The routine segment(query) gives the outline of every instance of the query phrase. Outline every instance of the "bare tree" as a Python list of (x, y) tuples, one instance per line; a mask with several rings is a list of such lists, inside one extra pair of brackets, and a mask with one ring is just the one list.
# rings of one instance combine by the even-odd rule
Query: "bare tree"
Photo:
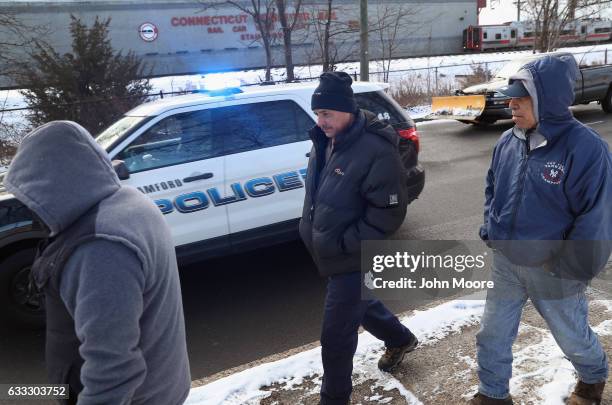
[(39, 43), (44, 43), (43, 39), (48, 33), (48, 27), (41, 25), (34, 26), (23, 22), (14, 11), (6, 9), (0, 11), (0, 75), (10, 74), (15, 71), (16, 65), (23, 60), (27, 54), (27, 50), (31, 49), (34, 44), (35, 40)]
[(28, 127), (17, 123), (11, 123), (4, 120), (0, 120), (0, 166), (8, 165), (15, 154), (22, 138), (26, 135)]
[(338, 8), (333, 5), (333, 0), (327, 0), (324, 9), (322, 10), (316, 6), (310, 7), (308, 15), (310, 16), (308, 26), (309, 34), (314, 36), (315, 45), (315, 50), (308, 55), (311, 62), (320, 62), (324, 72), (335, 70), (337, 64), (344, 62), (354, 57), (356, 49), (355, 42), (352, 41), (352, 34), (359, 31), (359, 21), (340, 21), (337, 17)]
[(15, 107), (10, 99), (10, 91), (4, 91), (0, 100), (0, 166), (9, 164), (24, 136), (30, 131), (31, 126), (23, 109), (12, 109)]
[[(276, 0), (276, 4), (283, 35), (283, 41), (287, 76), (286, 78), (287, 82), (291, 82), (295, 80), (293, 57), (293, 42), (292, 35), (296, 27), (303, 28), (297, 25), (298, 23), (302, 24), (305, 19), (305, 15), (301, 13), (302, 0), (290, 0), (289, 4), (286, 0)], [(293, 10), (292, 14), (287, 14), (287, 5), (292, 6)]]
[(202, 5), (204, 10), (216, 8), (227, 5), (235, 8), (243, 12), (253, 18), (258, 34), (257, 42), (261, 43), (264, 49), (266, 60), (266, 64), (265, 81), (271, 81), (271, 71), (273, 64), (272, 46), (274, 42), (274, 28), (277, 17), (275, 8), (276, 0), (251, 0), (247, 1), (233, 0), (221, 0), (215, 1), (201, 0), (197, 2)]
[(575, 23), (576, 14), (583, 18), (587, 18), (592, 17), (600, 13), (603, 8), (612, 6), (612, 0), (525, 0), (522, 9), (533, 19), (535, 40), (534, 49), (540, 52), (548, 52), (555, 49), (562, 44), (561, 37), (564, 35), (575, 35), (575, 30), (579, 28)]
[(404, 4), (399, 4), (399, 6), (391, 6), (385, 3), (379, 2), (374, 13), (374, 18), (369, 19), (370, 32), (374, 32), (380, 41), (380, 47), (381, 57), (378, 63), (382, 69), (384, 82), (388, 82), (391, 62), (397, 51), (400, 45), (400, 39), (397, 35), (401, 32), (405, 35), (410, 35), (418, 31), (425, 22), (416, 22), (415, 15), (420, 12), (414, 7), (409, 8)]
[[(326, 13), (326, 17), (324, 21), (322, 35), (318, 35), (317, 37), (321, 51), (323, 70), (325, 72), (333, 70), (333, 65), (332, 58), (330, 54), (330, 36), (332, 17), (332, 4), (333, 0), (328, 0), (327, 3)], [(315, 16), (315, 23), (314, 27), (315, 27), (317, 33), (322, 32), (316, 28), (320, 28), (320, 20)]]
[[(34, 45), (35, 37), (39, 43), (44, 43), (43, 39), (48, 33), (48, 27), (41, 25), (33, 25), (23, 22), (15, 12), (9, 9), (1, 9), (0, 14), (0, 75), (8, 79), (19, 71), (19, 64), (29, 57), (28, 53)], [(0, 165), (8, 164), (22, 138), (30, 128), (29, 124), (21, 111), (4, 111), (14, 106), (9, 105), (8, 92), (4, 92), (0, 101)]]

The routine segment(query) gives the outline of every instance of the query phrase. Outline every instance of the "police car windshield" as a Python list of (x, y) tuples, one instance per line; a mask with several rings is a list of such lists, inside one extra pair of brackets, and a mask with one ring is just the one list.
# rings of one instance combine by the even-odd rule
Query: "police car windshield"
[(102, 132), (95, 138), (96, 142), (102, 146), (106, 151), (110, 147), (125, 134), (146, 119), (148, 117), (136, 116), (125, 116), (114, 123)]

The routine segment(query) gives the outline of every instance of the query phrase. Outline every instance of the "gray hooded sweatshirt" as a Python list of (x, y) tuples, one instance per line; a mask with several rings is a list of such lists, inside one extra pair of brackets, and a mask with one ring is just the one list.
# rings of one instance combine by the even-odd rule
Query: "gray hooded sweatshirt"
[(57, 121), (39, 127), (24, 138), (4, 180), (5, 187), (39, 217), (50, 229), (50, 238), (46, 248), (41, 252), (32, 270), (35, 281), (45, 291), (47, 304), (47, 366), (51, 383), (70, 383), (73, 395), (80, 392), (77, 404), (182, 404), (188, 395), (190, 382), (181, 294), (175, 254), (169, 229), (156, 205), (132, 187), (122, 187), (105, 152), (84, 128), (73, 122)]

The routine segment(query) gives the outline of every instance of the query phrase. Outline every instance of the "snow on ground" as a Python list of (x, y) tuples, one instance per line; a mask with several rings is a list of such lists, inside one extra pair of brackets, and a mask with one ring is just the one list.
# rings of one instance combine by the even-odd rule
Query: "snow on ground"
[[(409, 73), (407, 70), (412, 70), (415, 74), (427, 75), (427, 70), (437, 69), (438, 74), (450, 77), (458, 75), (463, 75), (472, 73), (471, 67), (480, 64), (485, 65), (494, 72), (501, 68), (507, 61), (533, 54), (529, 49), (524, 51), (501, 52), (491, 53), (476, 53), (434, 57), (426, 57), (396, 60), (391, 62), (390, 71), (397, 71), (390, 74), (390, 82), (397, 80)], [(581, 65), (589, 65), (595, 63), (604, 63), (606, 48), (608, 51), (608, 63), (612, 62), (612, 44), (605, 44), (601, 45), (562, 48), (558, 51), (570, 52), (577, 55), (577, 59)], [(347, 66), (348, 69), (353, 68), (357, 71), (359, 67), (358, 63), (355, 67)], [(376, 73), (370, 75), (375, 79)], [(373, 62), (370, 69), (377, 63)]]
[[(468, 54), (400, 59), (392, 61), (390, 70), (395, 72), (391, 73), (390, 83), (409, 75), (412, 71), (416, 74), (426, 74), (428, 69), (438, 68), (438, 73), (447, 76), (471, 73), (471, 66), (487, 62), (494, 71), (509, 60), (531, 54), (531, 51), (515, 51), (510, 52)], [(200, 82), (208, 75), (182, 75), (150, 79), (153, 86), (152, 93), (195, 90), (201, 87)], [(585, 65), (598, 61), (603, 63), (605, 50), (608, 49), (608, 62), (612, 64), (612, 44), (603, 44), (601, 45), (564, 48), (558, 50), (576, 53)], [(255, 84), (264, 80), (264, 69), (218, 73), (214, 75), (225, 81), (237, 81), (243, 84)], [(0, 91), (0, 107), (9, 108), (25, 107), (23, 98), (16, 89), (9, 91)], [(297, 78), (317, 78), (321, 73), (321, 65), (296, 67), (295, 73)], [(352, 73), (359, 72), (359, 62), (338, 64), (337, 70)], [(374, 61), (370, 63), (371, 80), (382, 80), (382, 76), (376, 73), (381, 70), (379, 62)], [(284, 68), (272, 69), (272, 80), (279, 81), (284, 79), (286, 74)]]
[[(222, 404), (226, 405), (256, 403), (270, 394), (259, 389), (273, 383), (286, 384), (284, 390), (303, 383), (305, 378), (322, 375), (320, 347), (275, 362), (268, 363), (237, 373), (204, 386), (192, 389), (185, 405)], [(484, 308), (484, 301), (468, 299), (448, 302), (427, 310), (414, 312), (411, 316), (400, 319), (418, 338), (422, 345), (431, 345), (465, 326), (478, 323)], [(368, 333), (360, 333), (358, 346), (354, 361), (354, 374), (377, 380), (386, 392), (397, 387), (408, 403), (416, 405), (422, 403), (389, 374), (380, 372), (375, 364), (383, 348), (381, 342)], [(321, 382), (319, 377), (315, 381), (315, 391), (319, 391)], [(358, 384), (360, 380), (355, 380), (353, 384)]]
[[(22, 95), (16, 90), (11, 90), (7, 91), (0, 91), (0, 110), (7, 110), (26, 107), (25, 101)], [(14, 125), (24, 124), (26, 120), (25, 115), (26, 111), (13, 111), (9, 112), (0, 112), (0, 123)]]
[[(393, 86), (403, 80), (418, 81), (423, 88), (435, 88), (438, 78), (440, 83), (455, 83), (456, 75), (464, 75), (472, 73), (472, 66), (485, 63), (493, 73), (509, 60), (530, 54), (530, 51), (471, 54), (463, 54), (447, 56), (409, 58), (392, 61), (390, 69), (389, 83)], [(151, 79), (152, 93), (156, 94), (161, 91), (165, 93), (188, 91), (200, 89), (202, 80), (211, 75), (182, 75)], [(24, 132), (28, 129), (27, 110), (0, 112), (0, 138), (7, 137), (2, 126), (8, 125), (11, 131)], [(584, 65), (604, 61), (604, 52), (612, 49), (612, 44), (564, 48), (560, 50), (576, 53)], [(214, 74), (219, 80), (237, 82), (241, 84), (254, 84), (264, 81), (264, 69), (258, 69)], [(0, 91), (0, 110), (23, 108), (27, 106), (23, 97), (17, 89), (8, 91)], [(321, 73), (321, 65), (296, 67), (295, 73), (297, 78), (317, 78)], [(431, 106), (416, 106), (408, 110), (413, 119), (425, 118), (430, 112)], [(359, 62), (338, 64), (337, 70), (345, 71), (352, 74), (359, 71)], [(371, 80), (382, 81), (383, 77), (376, 72), (382, 70), (380, 62), (370, 62)], [(283, 80), (286, 75), (285, 68), (272, 69), (272, 79), (276, 81)], [(608, 52), (608, 62), (612, 61), (612, 52)]]
[[(529, 55), (531, 51), (508, 52), (486, 53), (400, 59), (391, 62), (389, 82), (393, 87), (403, 80), (416, 81), (425, 89), (434, 89), (437, 82), (441, 86), (448, 84), (455, 86), (456, 76), (471, 74), (473, 65), (484, 64), (494, 73), (508, 61), (522, 56)], [(165, 93), (190, 91), (202, 88), (202, 82), (208, 75), (182, 75), (151, 79), (152, 93), (157, 94), (161, 91)], [(606, 49), (608, 52), (608, 63), (612, 63), (612, 44), (563, 48), (559, 50), (575, 53), (582, 64), (603, 63)], [(233, 81), (242, 84), (255, 84), (264, 81), (265, 73), (264, 69), (249, 70), (213, 74), (218, 79), (225, 82)], [(0, 139), (6, 136), (2, 126), (9, 125), (13, 131), (24, 132), (28, 127), (27, 116), (28, 110), (0, 112)], [(0, 91), (0, 110), (28, 107), (23, 97), (17, 89), (8, 91)], [(321, 73), (321, 65), (296, 67), (295, 73), (297, 78), (317, 78)], [(430, 113), (431, 106), (416, 106), (408, 110), (413, 119), (423, 118)], [(383, 70), (379, 62), (370, 62), (370, 80), (375, 81), (383, 81), (383, 76), (377, 72)], [(338, 64), (337, 70), (345, 71), (352, 74), (359, 71), (359, 62)], [(282, 81), (287, 76), (284, 68), (272, 69), (272, 81)]]
[[(192, 389), (186, 403), (188, 405), (221, 404), (225, 405), (256, 404), (272, 395), (275, 390), (285, 391), (306, 390), (299, 398), (319, 394), (322, 370), (319, 347), (281, 360), (260, 365), (215, 381), (206, 385)], [(576, 379), (575, 371), (561, 351), (543, 322), (526, 321), (520, 325), (518, 344), (514, 353), (513, 376), (510, 383), (511, 392), (515, 397), (530, 398), (540, 405), (561, 405), (574, 386)], [(400, 320), (417, 335), (421, 343), (421, 351), (427, 351), (429, 346), (434, 352), (447, 353), (439, 347), (446, 340), (469, 328), (473, 331), (477, 327), (484, 308), (483, 296), (470, 296), (460, 300), (450, 301), (426, 310), (416, 311)], [(417, 395), (406, 388), (406, 373), (383, 373), (377, 369), (376, 363), (383, 350), (382, 343), (365, 331), (359, 337), (359, 343), (354, 360), (353, 385), (371, 384), (371, 394), (363, 398), (367, 401), (382, 404), (393, 402), (391, 391), (396, 389), (402, 399), (409, 404), (428, 404), (419, 398), (424, 392)], [(454, 363), (453, 379), (458, 381), (465, 400), (477, 391), (477, 385), (473, 385), (473, 376), (477, 367), (474, 355), (461, 355), (461, 349), (457, 347), (457, 352), (447, 360)], [(612, 335), (612, 320), (606, 315), (604, 320), (593, 327), (594, 331), (603, 337)], [(441, 380), (431, 385), (431, 395), (450, 387), (455, 387), (454, 382)], [(601, 310), (612, 311), (612, 301), (597, 300), (593, 302)], [(536, 314), (532, 307), (526, 311)]]
[(429, 115), (431, 114), (432, 108), (431, 110), (431, 105), (420, 105), (422, 106), (418, 106), (408, 107), (407, 110), (409, 114), (412, 119), (417, 119), (424, 118)]
[[(389, 81), (392, 85), (397, 81), (407, 77), (411, 78), (416, 77), (427, 78), (428, 72), (433, 75), (436, 68), (440, 77), (454, 78), (454, 76), (473, 73), (470, 66), (487, 63), (490, 70), (495, 71), (508, 61), (517, 58), (531, 54), (531, 51), (515, 51), (512, 52), (486, 53), (400, 59), (392, 61), (390, 70), (395, 72), (390, 74)], [(202, 79), (202, 75), (186, 75), (152, 79), (155, 93), (161, 90), (165, 92), (197, 89)], [(582, 64), (603, 63), (605, 50), (608, 49), (608, 63), (612, 63), (612, 44), (563, 48), (558, 50), (577, 54)], [(264, 69), (214, 74), (227, 80), (235, 80), (245, 84), (259, 83), (264, 80)], [(297, 78), (317, 78), (322, 72), (320, 65), (296, 67), (295, 73)], [(359, 62), (338, 64), (337, 70), (352, 74), (359, 71)], [(382, 75), (376, 73), (382, 70), (380, 62), (370, 62), (370, 79), (382, 81)], [(272, 69), (272, 81), (284, 80), (286, 74), (284, 68)]]

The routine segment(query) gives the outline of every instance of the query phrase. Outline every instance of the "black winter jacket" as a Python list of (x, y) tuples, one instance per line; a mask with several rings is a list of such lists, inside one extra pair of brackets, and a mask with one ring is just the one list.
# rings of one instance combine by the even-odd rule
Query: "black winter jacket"
[(374, 114), (360, 109), (352, 126), (344, 133), (338, 135), (329, 161), (325, 163), (325, 151), (328, 139), (317, 125), (309, 133), (313, 143), (308, 166), (303, 213), (299, 228), (301, 237), (313, 258), (321, 275), (326, 276), (360, 270), (361, 241), (384, 239), (397, 230), (405, 218), (407, 203), (406, 181), (398, 150), (399, 138), (392, 127), (379, 121)]

